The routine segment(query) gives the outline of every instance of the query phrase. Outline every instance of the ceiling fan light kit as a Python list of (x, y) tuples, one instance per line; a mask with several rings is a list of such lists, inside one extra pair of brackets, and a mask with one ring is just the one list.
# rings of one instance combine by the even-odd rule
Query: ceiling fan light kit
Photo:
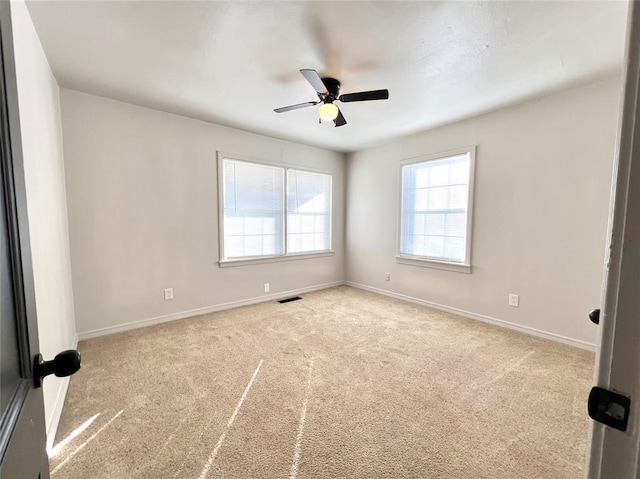
[(334, 101), (349, 102), (380, 100), (385, 100), (389, 98), (389, 93), (387, 89), (353, 93), (340, 95), (340, 82), (336, 79), (328, 77), (321, 78), (315, 70), (311, 69), (302, 69), (300, 72), (314, 89), (318, 95), (319, 101), (302, 103), (274, 109), (275, 113), (281, 113), (298, 109), (313, 105), (322, 104), (319, 109), (320, 120), (333, 121), (336, 128), (348, 124)]
[(339, 111), (338, 107), (332, 103), (325, 103), (320, 106), (319, 111), (320, 118), (325, 121), (332, 121), (336, 119), (338, 115)]

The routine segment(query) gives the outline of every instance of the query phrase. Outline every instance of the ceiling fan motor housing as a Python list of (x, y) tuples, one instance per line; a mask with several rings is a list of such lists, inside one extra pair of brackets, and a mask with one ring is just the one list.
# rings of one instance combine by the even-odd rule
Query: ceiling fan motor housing
[(320, 99), (328, 103), (335, 101), (339, 97), (340, 85), (341, 87), (340, 81), (334, 78), (326, 77), (321, 79), (328, 93), (322, 98)]

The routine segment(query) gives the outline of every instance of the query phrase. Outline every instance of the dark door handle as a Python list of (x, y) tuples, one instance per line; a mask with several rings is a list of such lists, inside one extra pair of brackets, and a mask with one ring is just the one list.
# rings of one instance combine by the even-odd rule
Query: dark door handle
[(593, 309), (589, 314), (589, 318), (595, 325), (599, 324), (600, 314), (600, 309)]
[(42, 385), (42, 379), (50, 374), (54, 374), (58, 377), (64, 377), (72, 375), (80, 369), (81, 365), (81, 354), (76, 350), (67, 350), (56, 355), (54, 359), (50, 361), (44, 361), (41, 354), (36, 355), (34, 362), (34, 386), (37, 388)]

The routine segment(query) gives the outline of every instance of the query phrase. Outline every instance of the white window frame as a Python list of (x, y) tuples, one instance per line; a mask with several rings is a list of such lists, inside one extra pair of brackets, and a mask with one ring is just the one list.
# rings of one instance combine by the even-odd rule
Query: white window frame
[[(470, 274), (472, 269), (471, 259), (472, 245), (473, 204), (474, 190), (476, 145), (442, 152), (403, 160), (400, 163), (399, 186), (399, 202), (396, 251), (396, 262), (400, 264), (425, 267)], [(463, 262), (448, 261), (424, 256), (414, 256), (401, 253), (402, 229), (403, 199), (402, 171), (405, 166), (413, 164), (446, 159), (465, 154), (469, 154), (469, 181), (468, 190), (465, 258)]]
[[(333, 243), (333, 175), (330, 171), (311, 168), (290, 164), (272, 162), (219, 151), (217, 155), (218, 197), (218, 225), (219, 257), (218, 263), (219, 267), (229, 267), (285, 261), (334, 256)], [(284, 189), (283, 194), (283, 254), (266, 256), (225, 259), (224, 242), (224, 187), (223, 183), (224, 179), (223, 164), (224, 159), (266, 166), (282, 168), (284, 177), (283, 185)], [(287, 253), (287, 197), (286, 193), (287, 185), (287, 170), (294, 170), (304, 172), (323, 174), (330, 177), (331, 192), (329, 206), (330, 215), (329, 230), (329, 240), (330, 244), (328, 250), (294, 253)]]
[[(287, 166), (284, 173), (285, 177), (284, 190), (285, 188), (284, 199), (285, 204), (284, 215), (284, 251), (286, 256), (310, 255), (326, 253), (332, 251), (333, 240), (332, 236), (333, 226), (333, 175), (330, 173), (310, 170), (301, 168), (294, 166)], [(289, 214), (287, 193), (289, 185), (289, 178), (288, 174), (291, 170), (303, 173), (321, 174), (329, 177), (329, 189), (330, 193), (329, 202), (329, 220), (328, 225), (329, 229), (328, 233), (329, 241), (329, 248), (326, 250), (320, 250), (300, 252), (290, 253), (288, 251), (288, 237), (289, 233), (288, 228), (288, 218)]]

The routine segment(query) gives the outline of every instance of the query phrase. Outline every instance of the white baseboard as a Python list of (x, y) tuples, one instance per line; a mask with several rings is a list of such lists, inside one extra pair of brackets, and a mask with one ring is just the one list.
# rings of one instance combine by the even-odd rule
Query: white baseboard
[(279, 299), (294, 295), (306, 293), (342, 285), (346, 285), (371, 292), (422, 305), (461, 316), (521, 332), (592, 351), (596, 351), (596, 345), (583, 341), (548, 332), (483, 315), (451, 307), (409, 296), (349, 281), (337, 281), (293, 290), (216, 305), (133, 322), (79, 333), (78, 338), (82, 340), (108, 335), (171, 321), (210, 313)]
[(337, 281), (308, 287), (251, 298), (244, 300), (237, 301), (201, 308), (166, 315), (98, 329), (79, 333), (79, 340), (84, 340), (117, 333), (171, 321), (215, 312), (259, 303), (276, 300), (296, 295), (338, 286), (345, 284), (345, 281)]
[(466, 311), (432, 302), (409, 296), (353, 282), (347, 280), (345, 284), (356, 288), (402, 300), (422, 305), (468, 318), (499, 326), (562, 343), (592, 351), (596, 351), (596, 345), (594, 344), (579, 340), (521, 325), (479, 314)]
[[(53, 413), (46, 426), (46, 433), (47, 439), (46, 446), (48, 452), (52, 449), (55, 438), (61, 417), (66, 396), (70, 380), (70, 377), (61, 378), (61, 384), (59, 388), (54, 407)], [(69, 349), (77, 349), (78, 341), (78, 336), (76, 335), (74, 343)]]

